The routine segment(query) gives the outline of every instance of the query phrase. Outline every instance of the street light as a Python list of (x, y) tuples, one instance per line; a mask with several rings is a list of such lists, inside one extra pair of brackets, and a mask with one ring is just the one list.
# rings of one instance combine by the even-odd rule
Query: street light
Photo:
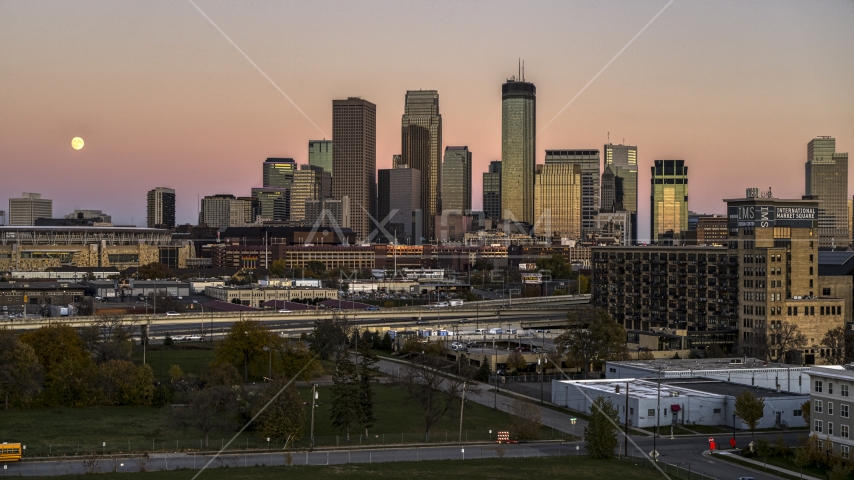
[(316, 389), (317, 384), (312, 384), (311, 405), (311, 417), (310, 446), (310, 450), (313, 450), (314, 446), (314, 413), (316, 400), (318, 399), (318, 393)]
[(264, 349), (262, 350), (269, 352), (269, 366), (268, 377), (272, 382), (272, 349), (266, 346), (262, 348)]

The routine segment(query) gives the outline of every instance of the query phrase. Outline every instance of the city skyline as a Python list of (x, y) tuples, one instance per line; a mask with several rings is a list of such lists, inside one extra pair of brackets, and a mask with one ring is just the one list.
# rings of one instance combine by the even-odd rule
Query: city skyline
[[(667, 3), (589, 6), (540, 3), (521, 19), (541, 18), (550, 25), (568, 16), (583, 19), (582, 32), (608, 26), (625, 33), (581, 44), (564, 32), (509, 41), (478, 26), (464, 38), (451, 32), (455, 25), (481, 14), (494, 25), (503, 25), (519, 14), (479, 4), (452, 7), (459, 15), (440, 26), (445, 34), (426, 61), (449, 63), (433, 73), (402, 57), (399, 75), (370, 75), (409, 41), (388, 48), (383, 58), (347, 59), (341, 55), (382, 43), (411, 24), (393, 22), (389, 31), (362, 38), (338, 54), (330, 49), (344, 33), (329, 32), (329, 39), (304, 45), (299, 27), (279, 41), (261, 27), (288, 16), (298, 24), (313, 8), (270, 6), (247, 12), (223, 5), (199, 4), (287, 93), (322, 132), (286, 102), (195, 10), (156, 4), (150, 13), (133, 4), (109, 7), (94, 3), (44, 6), (38, 3), (0, 6), (0, 25), (7, 41), (29, 46), (10, 53), (7, 65), (9, 94), (0, 99), (0, 107), (9, 114), (0, 121), (6, 172), (0, 180), (1, 202), (31, 190), (54, 200), (56, 211), (90, 208), (107, 210), (118, 224), (145, 224), (145, 192), (165, 183), (176, 189), (176, 223), (195, 222), (199, 197), (223, 192), (243, 196), (262, 183), (258, 166), (267, 157), (291, 157), (299, 164), (308, 162), (308, 141), (331, 137), (330, 100), (358, 95), (377, 104), (377, 168), (389, 168), (392, 154), (399, 153), (400, 103), (407, 89), (432, 88), (442, 96), (443, 144), (469, 146), (475, 154), (473, 169), (473, 208), (481, 209), (481, 177), (489, 162), (501, 157), (500, 84), (516, 72), (517, 57), (526, 59), (526, 79), (537, 85), (537, 125), (544, 125)], [(537, 137), (536, 163), (543, 163), (545, 149), (597, 149), (609, 141), (638, 146), (640, 238), (647, 238), (649, 186), (644, 174), (656, 158), (685, 158), (694, 177), (713, 181), (692, 183), (690, 209), (699, 212), (724, 212), (723, 197), (739, 196), (747, 186), (772, 187), (777, 196), (791, 198), (806, 194), (801, 174), (809, 140), (822, 135), (834, 136), (839, 152), (853, 151), (851, 112), (854, 102), (844, 85), (853, 72), (849, 59), (854, 38), (844, 27), (853, 7), (845, 4), (727, 4), (720, 6), (673, 3), (577, 100)], [(153, 41), (143, 28), (124, 23), (136, 16), (159, 19), (174, 12), (164, 39)], [(317, 62), (319, 52), (330, 55), (353, 74), (331, 76), (329, 62)], [(339, 25), (345, 12), (373, 24), (358, 11), (331, 12), (331, 25)], [(167, 60), (158, 41), (176, 43), (175, 60)], [(395, 21), (413, 7), (386, 6)], [(76, 135), (86, 140), (83, 150), (72, 151), (69, 142)], [(273, 54), (285, 41), (293, 43), (283, 59)], [(423, 22), (446, 16), (427, 12)], [(294, 47), (311, 46), (306, 54), (294, 53)], [(817, 77), (807, 73), (820, 67), (827, 74)], [(471, 75), (450, 75), (456, 67)], [(198, 74), (188, 71), (194, 65), (203, 66)], [(34, 161), (44, 168), (29, 169)]]

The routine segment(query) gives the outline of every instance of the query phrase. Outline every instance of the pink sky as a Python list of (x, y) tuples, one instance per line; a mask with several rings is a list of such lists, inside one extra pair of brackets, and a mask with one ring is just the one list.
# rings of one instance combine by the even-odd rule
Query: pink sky
[[(7, 208), (6, 198), (31, 190), (54, 200), (54, 216), (62, 216), (77, 208), (99, 208), (114, 216), (114, 222), (144, 224), (146, 191), (158, 185), (177, 189), (179, 223), (195, 222), (197, 196), (219, 193), (244, 195), (261, 182), (261, 162), (272, 155), (307, 161), (307, 140), (323, 137), (189, 2), (0, 1), (0, 156), (0, 208)], [(776, 197), (802, 196), (806, 143), (817, 134), (837, 137), (837, 151), (854, 153), (854, 5), (850, 2), (689, 2), (676, 0), (536, 141), (540, 163), (547, 148), (602, 148), (610, 131), (612, 142), (638, 145), (641, 235), (648, 230), (649, 167), (655, 159), (685, 159), (690, 169), (690, 209), (703, 212), (723, 212), (722, 198), (743, 195), (745, 187), (773, 188)], [(438, 89), (445, 145), (469, 145), (474, 157), (474, 207), (481, 207), (481, 174), (490, 160), (500, 159), (501, 83), (516, 72), (517, 57), (525, 58), (527, 79), (538, 86), (538, 125), (543, 126), (668, 2), (664, 1), (612, 2), (244, 2), (195, 1), (328, 136), (331, 131), (331, 100), (358, 95), (377, 104), (378, 167), (387, 168), (400, 148), (400, 118), (406, 89)], [(73, 136), (83, 136), (87, 146), (79, 152), (69, 147)]]

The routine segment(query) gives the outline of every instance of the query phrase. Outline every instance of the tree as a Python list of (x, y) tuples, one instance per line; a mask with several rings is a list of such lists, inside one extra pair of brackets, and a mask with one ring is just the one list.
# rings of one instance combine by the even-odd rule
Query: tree
[(166, 290), (161, 289), (153, 292), (148, 295), (148, 302), (154, 310), (154, 313), (162, 313), (170, 311), (181, 312), (187, 311), (186, 310), (185, 304), (179, 301)]
[(266, 360), (267, 354), (263, 347), (272, 348), (278, 344), (279, 338), (257, 321), (249, 320), (242, 320), (234, 323), (225, 339), (215, 348), (215, 360), (219, 362), (227, 362), (237, 366), (242, 365), (244, 377), (244, 382), (248, 382), (250, 367), (255, 367), (252, 372), (261, 371), (266, 371), (266, 362), (259, 362), (261, 365), (255, 365), (256, 360), (261, 359)]
[(286, 269), (286, 264), (284, 260), (274, 260), (271, 265), (269, 272), (272, 276), (279, 277), (284, 277)]
[(563, 279), (567, 279), (573, 276), (572, 268), (571, 264), (567, 263), (565, 258), (561, 255), (552, 255), (552, 256), (539, 259), (536, 263), (538, 270), (550, 270), (552, 278)]
[(98, 370), (97, 388), (101, 396), (101, 402), (108, 405), (128, 405), (132, 404), (132, 400), (136, 386), (137, 367), (131, 362), (123, 360), (110, 360), (99, 365)]
[(179, 365), (171, 365), (169, 371), (170, 381), (174, 383), (182, 379), (184, 375), (182, 370)]
[(232, 413), (236, 410), (237, 402), (235, 392), (227, 387), (212, 387), (189, 392), (189, 405), (185, 408), (175, 409), (175, 422), (180, 426), (198, 429), (204, 434), (206, 447), (208, 445), (209, 433), (215, 429), (227, 430), (233, 428), (235, 422)]
[(309, 261), (306, 265), (306, 269), (315, 275), (320, 276), (326, 271), (326, 267), (324, 263), (319, 261)]
[(852, 472), (852, 468), (847, 462), (841, 461), (837, 461), (829, 471), (828, 474), (828, 480), (847, 480)]
[(598, 365), (618, 357), (624, 349), (627, 338), (625, 328), (613, 320), (605, 310), (598, 308), (583, 308), (570, 311), (567, 315), (568, 319), (566, 331), (554, 339), (555, 345), (559, 356), (567, 355), (568, 360), (581, 368), (582, 372), (586, 375), (592, 365)]
[(350, 359), (348, 354), (345, 350), (338, 358), (336, 365), (336, 370), (333, 376), (333, 385), (331, 393), (331, 421), (333, 427), (345, 433), (348, 441), (351, 430), (355, 425), (359, 424), (360, 416), (360, 410), (358, 384), (358, 377), (356, 367)]
[(94, 318), (91, 325), (80, 329), (80, 336), (85, 346), (86, 350), (90, 352), (97, 363), (101, 363), (113, 360), (130, 360), (132, 348), (131, 331), (134, 323), (126, 321), (121, 315), (99, 315)]
[(137, 278), (150, 280), (159, 279), (167, 279), (175, 277), (174, 272), (165, 264), (158, 262), (153, 262), (139, 267), (137, 273)]
[(811, 404), (809, 400), (806, 400), (801, 406), (802, 417), (809, 428), (811, 416)]
[(794, 354), (798, 354), (807, 346), (807, 338), (800, 330), (797, 324), (787, 321), (783, 321), (778, 324), (773, 324), (767, 333), (768, 345), (767, 350), (772, 360), (776, 362), (782, 361), (785, 359), (794, 360)]
[(279, 378), (268, 383), (262, 394), (255, 399), (253, 410), (253, 414), (258, 414), (265, 405), (272, 401), (258, 418), (257, 428), (259, 435), (263, 438), (269, 438), (274, 441), (291, 443), (297, 440), (302, 436), (305, 419), (305, 410), (296, 388), (292, 385), (285, 388), (290, 379), (284, 378)]
[(517, 371), (525, 369), (527, 367), (527, 363), (522, 354), (516, 350), (511, 351), (506, 360), (506, 364), (508, 369), (512, 369)]
[(491, 365), (489, 360), (485, 355), (481, 362), (475, 378), (481, 382), (488, 382), (490, 378), (491, 372)]
[(43, 372), (33, 348), (29, 345), (20, 341), (11, 331), (0, 330), (0, 391), (4, 399), (4, 409), (8, 410), (10, 397), (14, 402), (25, 403), (40, 390)]
[(98, 370), (88, 357), (84, 359), (74, 359), (70, 358), (54, 363), (45, 375), (45, 389), (43, 398), (47, 405), (59, 405), (71, 407), (82, 407), (94, 405), (99, 401), (101, 393), (96, 387), (98, 376)]
[(601, 459), (609, 459), (614, 457), (614, 450), (618, 447), (617, 428), (619, 421), (618, 413), (616, 407), (608, 400), (601, 396), (596, 398), (591, 406), (591, 417), (587, 427), (585, 427), (584, 432), (585, 447), (590, 458)]
[(846, 336), (844, 327), (838, 326), (828, 331), (823, 337), (821, 344), (826, 348), (822, 349), (826, 363), (833, 365), (845, 364), (846, 354)]
[(334, 319), (323, 319), (315, 322), (315, 327), (313, 331), (309, 336), (312, 351), (319, 354), (322, 359), (327, 360), (331, 358), (335, 353), (336, 349), (347, 342), (347, 335), (342, 325)]
[(20, 337), (21, 341), (31, 346), (38, 359), (39, 364), (44, 368), (46, 374), (50, 373), (57, 364), (67, 361), (78, 362), (89, 360), (89, 355), (86, 351), (82, 341), (76, 330), (69, 326), (55, 324), (50, 326), (42, 327), (36, 330), (23, 333)]
[(374, 405), (373, 401), (374, 395), (372, 388), (372, 382), (378, 375), (378, 368), (375, 366), (378, 360), (377, 355), (370, 350), (368, 343), (363, 343), (360, 347), (361, 361), (358, 367), (358, 403), (359, 423), (364, 429), (367, 436), (368, 430), (377, 422), (374, 414)]
[(402, 372), (402, 381), (407, 391), (407, 400), (422, 408), (425, 433), (425, 441), (429, 441), (429, 434), (432, 428), (451, 410), (462, 391), (464, 381), (458, 376), (444, 376), (440, 369), (448, 366), (448, 362), (441, 358), (428, 355), (418, 355), (409, 365), (405, 366)]
[(155, 393), (155, 385), (153, 372), (150, 366), (146, 364), (138, 367), (134, 378), (134, 389), (130, 400), (132, 405), (149, 406), (153, 404)]
[(231, 388), (242, 384), (242, 380), (239, 372), (233, 364), (229, 363), (213, 363), (202, 376), (202, 380), (205, 388), (216, 386), (222, 386)]
[(388, 331), (386, 331), (382, 338), (380, 346), (380, 349), (386, 351), (391, 351), (393, 347), (393, 342), (391, 337)]
[(751, 391), (744, 391), (736, 397), (735, 404), (735, 413), (750, 429), (753, 438), (755, 434), (755, 429), (764, 414), (765, 400), (755, 396)]
[(645, 349), (639, 353), (638, 356), (639, 360), (654, 360), (655, 358), (654, 354), (649, 350)]
[(811, 463), (812, 459), (811, 458), (809, 449), (805, 446), (801, 446), (794, 449), (793, 457), (792, 460), (794, 465), (798, 467), (800, 471), (800, 476), (802, 480), (803, 477), (803, 468)]
[(287, 378), (293, 377), (300, 373), (296, 380), (303, 381), (308, 381), (323, 374), (323, 368), (320, 362), (303, 342), (280, 342), (276, 348), (273, 358), (273, 370), (275, 375)]
[(520, 399), (516, 398), (510, 406), (512, 414), (510, 429), (516, 438), (520, 440), (530, 440), (537, 439), (539, 435), (539, 431), (542, 425), (540, 408)]
[(767, 456), (773, 452), (772, 444), (766, 439), (762, 438), (757, 441), (755, 445), (756, 449), (756, 453), (763, 458), (763, 468), (767, 467)]

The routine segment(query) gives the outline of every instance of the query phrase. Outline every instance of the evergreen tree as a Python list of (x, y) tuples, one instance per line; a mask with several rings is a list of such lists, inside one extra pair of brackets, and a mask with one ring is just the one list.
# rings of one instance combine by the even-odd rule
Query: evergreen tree
[(350, 359), (346, 350), (341, 353), (336, 364), (336, 370), (333, 378), (331, 415), (332, 427), (345, 432), (348, 442), (351, 429), (354, 425), (359, 423), (359, 411), (358, 378), (356, 366)]
[(365, 434), (368, 435), (368, 429), (374, 425), (376, 421), (374, 414), (373, 394), (371, 381), (377, 376), (378, 369), (375, 366), (378, 360), (377, 356), (369, 347), (366, 342), (364, 346), (360, 346), (361, 362), (358, 369), (359, 375), (358, 382), (358, 398), (359, 420), (360, 425), (365, 428)]
[(481, 363), (476, 375), (476, 380), (483, 382), (488, 382), (491, 374), (491, 371), (489, 359), (485, 356)]
[(609, 459), (613, 457), (615, 449), (619, 446), (616, 434), (616, 427), (619, 423), (617, 410), (611, 402), (602, 397), (597, 397), (594, 401), (591, 407), (591, 418), (588, 425), (584, 430), (584, 438), (587, 451), (590, 458), (601, 459)]
[(392, 345), (393, 343), (390, 335), (388, 331), (386, 331), (383, 337), (382, 337), (380, 349), (383, 350), (388, 351), (392, 350)]

